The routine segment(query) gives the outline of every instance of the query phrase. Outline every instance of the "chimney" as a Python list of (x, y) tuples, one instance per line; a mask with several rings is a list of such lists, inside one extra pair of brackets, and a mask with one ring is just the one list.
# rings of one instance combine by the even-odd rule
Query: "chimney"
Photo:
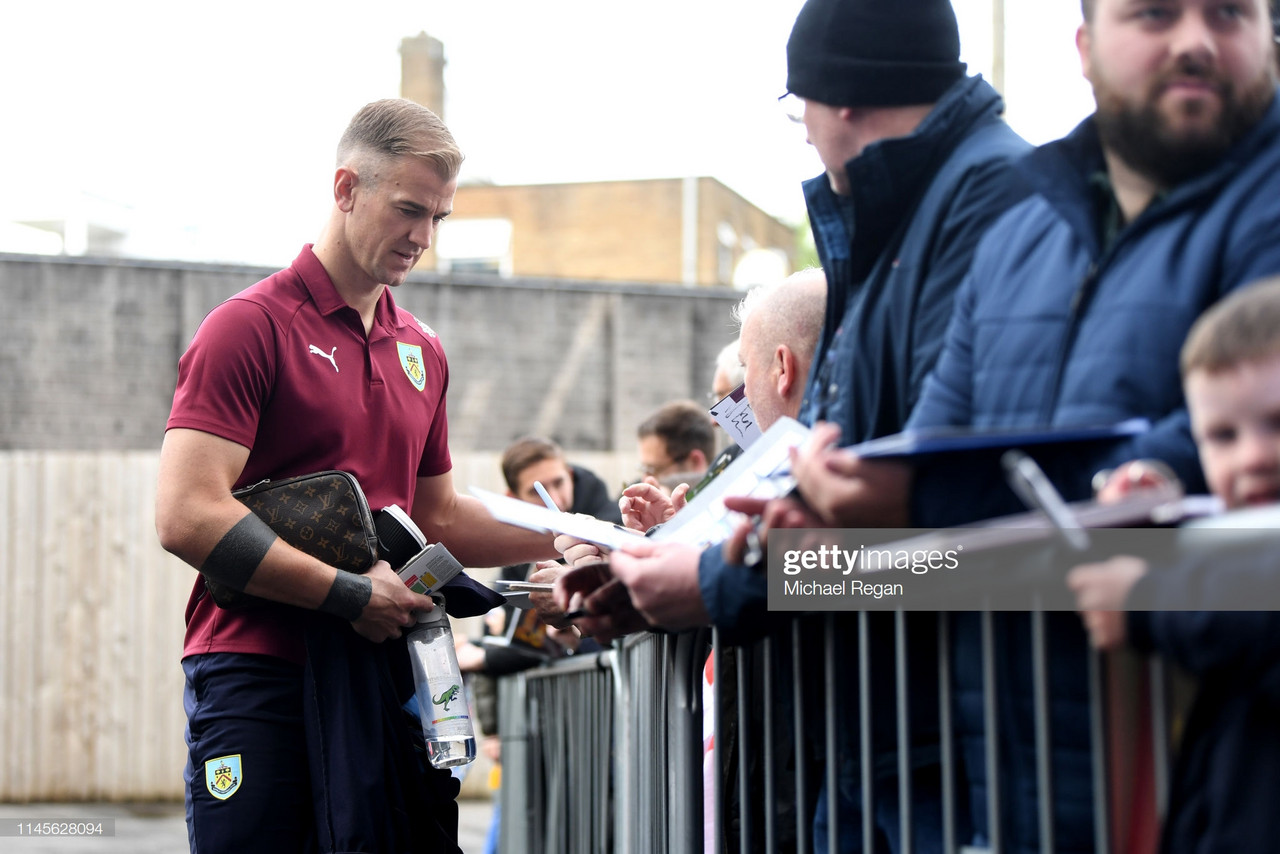
[(413, 37), (402, 38), (400, 49), (402, 60), (401, 85), (401, 97), (427, 107), (444, 120), (444, 84), (443, 73), (445, 62), (442, 42), (430, 36), (424, 31)]

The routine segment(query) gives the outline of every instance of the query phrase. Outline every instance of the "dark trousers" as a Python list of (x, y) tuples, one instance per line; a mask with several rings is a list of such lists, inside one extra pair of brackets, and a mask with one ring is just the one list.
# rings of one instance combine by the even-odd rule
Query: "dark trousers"
[(238, 654), (208, 654), (184, 659), (184, 705), (188, 720), (186, 735), (189, 753), (185, 771), (187, 824), (191, 854), (309, 852), (316, 850), (311, 788), (302, 710), (302, 667), (272, 657)]

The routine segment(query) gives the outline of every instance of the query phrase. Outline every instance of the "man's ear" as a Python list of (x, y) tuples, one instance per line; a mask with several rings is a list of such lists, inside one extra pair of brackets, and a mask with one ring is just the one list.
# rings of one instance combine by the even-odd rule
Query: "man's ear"
[(709, 461), (704, 453), (701, 449), (693, 449), (688, 456), (689, 464), (685, 470), (701, 470), (709, 467)]
[(354, 191), (359, 181), (358, 175), (351, 167), (341, 166), (336, 171), (334, 181), (334, 198), (336, 206), (344, 212), (349, 213), (354, 209)]
[(1084, 22), (1078, 27), (1075, 40), (1081, 63), (1082, 74), (1086, 79), (1090, 79), (1092, 69), (1091, 56), (1091, 38), (1088, 22)]
[(797, 376), (798, 365), (795, 355), (787, 345), (781, 344), (776, 347), (774, 355), (774, 361), (778, 366), (778, 372), (776, 382), (776, 390), (780, 398), (786, 399), (794, 385), (798, 382), (803, 383), (806, 378)]

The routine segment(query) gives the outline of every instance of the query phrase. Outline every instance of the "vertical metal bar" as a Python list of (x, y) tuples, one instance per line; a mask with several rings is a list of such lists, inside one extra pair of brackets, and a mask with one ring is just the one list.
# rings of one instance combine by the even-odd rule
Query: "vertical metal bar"
[(651, 660), (650, 678), (653, 689), (646, 696), (652, 699), (647, 708), (641, 710), (648, 734), (646, 741), (653, 753), (650, 764), (648, 781), (649, 803), (653, 832), (651, 836), (652, 843), (658, 850), (669, 846), (669, 826), (664, 785), (670, 757), (665, 736), (666, 712), (670, 707), (670, 689), (669, 680), (661, 677), (666, 676), (666, 664), (669, 659), (669, 648), (670, 638), (664, 636), (654, 639)]
[(774, 698), (773, 671), (773, 644), (771, 638), (767, 637), (760, 642), (761, 667), (763, 672), (763, 697), (765, 698), (763, 712), (763, 738), (764, 796), (763, 811), (764, 815), (765, 851), (774, 853), (777, 849), (777, 834), (775, 825), (777, 790), (775, 779), (773, 717), (774, 705), (770, 698)]
[[(603, 699), (604, 716), (601, 725), (601, 749), (597, 751), (596, 768), (598, 779), (602, 780), (611, 794), (617, 792), (618, 784), (612, 760), (614, 740), (613, 733), (618, 716), (615, 690), (616, 672), (610, 667), (601, 671), (599, 678), (599, 691)], [(598, 842), (597, 850), (607, 850), (610, 837), (610, 829), (614, 824), (608, 814), (615, 797), (601, 797), (597, 803), (598, 833)]]
[(575, 673), (573, 682), (566, 686), (574, 693), (569, 697), (574, 710), (567, 726), (567, 741), (572, 760), (569, 772), (571, 776), (569, 782), (575, 797), (567, 805), (577, 830), (574, 841), (576, 850), (590, 852), (592, 835), (591, 804), (596, 795), (591, 786), (589, 757), (595, 741), (594, 726), (588, 705), (591, 698), (591, 688), (590, 675), (584, 672)]
[(724, 793), (722, 785), (722, 772), (724, 757), (722, 753), (722, 737), (723, 729), (720, 696), (722, 689), (722, 676), (725, 658), (718, 630), (713, 628), (713, 713), (712, 766), (713, 816), (712, 835), (713, 851), (717, 854), (724, 849)]
[(1110, 830), (1105, 713), (1106, 696), (1103, 675), (1103, 661), (1100, 653), (1091, 646), (1088, 651), (1089, 701), (1094, 812), (1094, 846), (1097, 854), (1110, 854)]
[(669, 756), (666, 799), (670, 833), (668, 839), (669, 850), (695, 850), (703, 844), (701, 762), (701, 662), (705, 662), (705, 632), (685, 632), (669, 638), (669, 675), (668, 682), (669, 702), (665, 708), (667, 719), (665, 729)]
[(633, 850), (631, 843), (631, 811), (634, 806), (634, 791), (631, 780), (634, 758), (633, 754), (634, 746), (629, 737), (630, 664), (632, 651), (619, 644), (615, 644), (612, 667), (616, 712), (613, 716), (615, 755), (614, 776), (617, 796), (614, 802), (614, 824), (617, 829), (615, 843), (617, 854), (630, 854)]
[[(871, 659), (869, 644), (869, 614), (861, 610), (858, 615), (859, 729), (859, 751), (862, 807), (861, 826), (864, 852), (874, 851), (874, 807), (873, 784), (874, 759), (872, 750), (871, 681), (870, 675)], [(828, 614), (828, 671), (826, 675), (828, 688), (828, 728), (829, 732), (828, 797), (830, 836), (829, 854), (836, 854), (838, 839), (838, 781), (834, 770), (839, 760), (835, 742), (834, 703), (830, 698), (834, 693), (835, 680), (833, 618)]]
[(1049, 703), (1046, 616), (1044, 610), (1034, 610), (1031, 615), (1033, 687), (1034, 697), (1034, 728), (1036, 752), (1036, 769), (1040, 846), (1040, 851), (1046, 854), (1053, 854), (1055, 847), (1051, 743), (1052, 739)]
[(950, 621), (948, 612), (938, 612), (938, 655), (940, 762), (943, 831), (943, 854), (955, 854), (957, 848), (955, 790), (955, 780), (951, 682), (950, 673)]
[(751, 822), (749, 772), (750, 753), (749, 746), (749, 705), (751, 701), (749, 689), (749, 681), (748, 650), (740, 645), (736, 650), (737, 693), (738, 697), (737, 710), (738, 731), (737, 736), (738, 760), (738, 806), (739, 850), (745, 854), (751, 854), (754, 850), (751, 829)]
[(914, 852), (912, 829), (911, 746), (910, 741), (908, 679), (908, 660), (906, 638), (905, 611), (898, 610), (894, 612), (895, 648), (895, 685), (896, 689), (900, 829), (901, 851), (910, 854)]
[(999, 778), (999, 736), (996, 694), (996, 678), (993, 613), (984, 610), (981, 614), (981, 647), (983, 683), (984, 733), (988, 805), (988, 838), (990, 850), (995, 854), (1000, 854), (1002, 847), (1001, 808), (1001, 782)]
[(804, 698), (803, 665), (806, 660), (800, 619), (792, 622), (792, 654), (794, 713), (795, 786), (797, 810), (797, 851), (804, 852), (811, 850), (809, 836), (813, 818), (807, 810), (808, 798), (807, 785), (808, 763), (806, 712)]
[(1162, 823), (1167, 813), (1169, 795), (1170, 753), (1168, 691), (1168, 673), (1164, 659), (1152, 656), (1148, 661), (1149, 673), (1152, 749), (1157, 819)]

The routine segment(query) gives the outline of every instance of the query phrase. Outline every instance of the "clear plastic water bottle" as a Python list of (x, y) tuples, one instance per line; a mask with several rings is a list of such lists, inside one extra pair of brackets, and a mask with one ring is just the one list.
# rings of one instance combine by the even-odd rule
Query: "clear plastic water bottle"
[(442, 769), (471, 763), (476, 758), (476, 743), (467, 699), (454, 648), (453, 638), (442, 595), (432, 594), (436, 606), (432, 611), (419, 615), (417, 625), (408, 633), (407, 642), (414, 673), (418, 706), (429, 760), (433, 768)]

